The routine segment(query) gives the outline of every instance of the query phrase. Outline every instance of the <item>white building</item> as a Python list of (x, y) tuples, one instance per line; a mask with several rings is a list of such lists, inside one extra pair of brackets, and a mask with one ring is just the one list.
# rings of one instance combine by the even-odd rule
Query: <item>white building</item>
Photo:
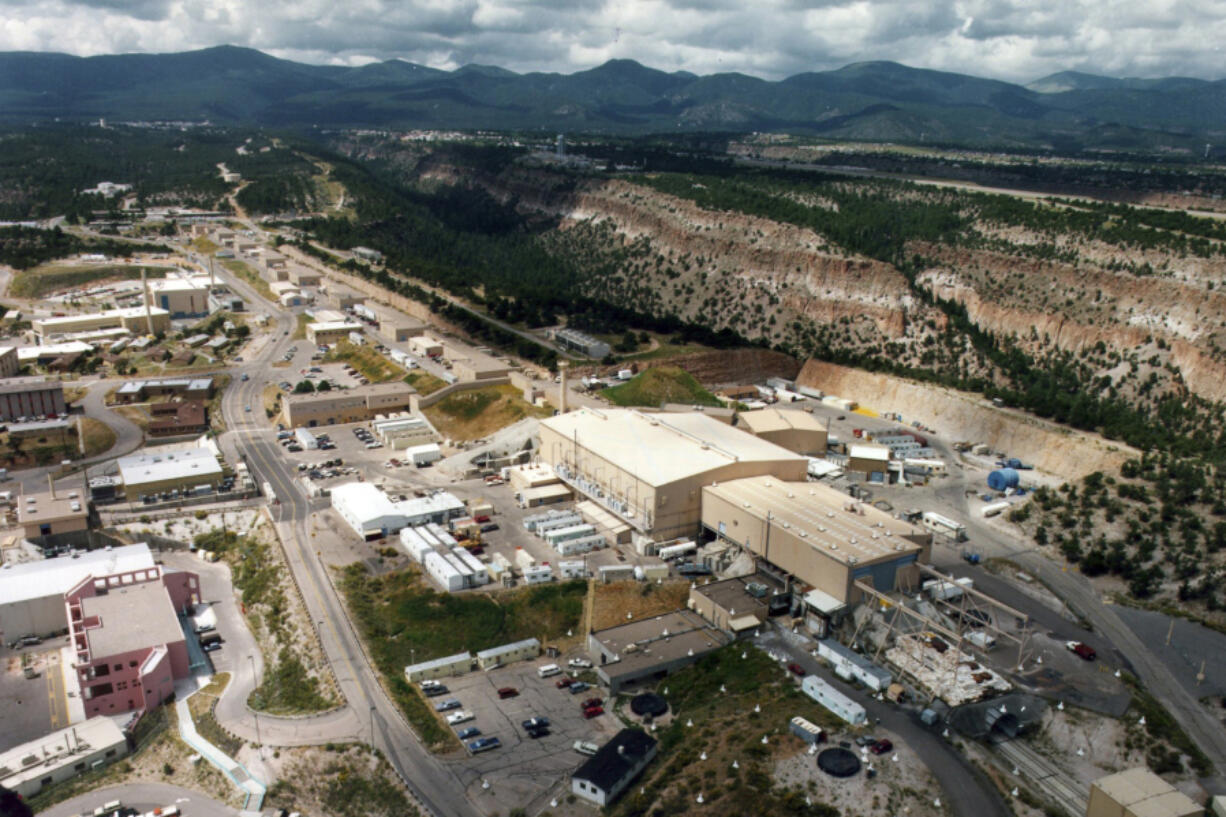
[(467, 651), (457, 654), (411, 665), (405, 667), (405, 678), (410, 683), (415, 683), (426, 680), (463, 675), (472, 669), (473, 659)]
[(868, 659), (833, 639), (818, 640), (818, 656), (829, 663), (837, 675), (845, 680), (854, 680), (874, 691), (880, 692), (888, 688), (893, 679), (889, 671), (873, 663)]
[(102, 767), (128, 754), (127, 739), (119, 727), (110, 717), (96, 716), (86, 721), (55, 732), (0, 753), (0, 785), (24, 798), (29, 798), (48, 787)]
[(480, 669), (487, 670), (522, 660), (532, 660), (540, 656), (540, 641), (534, 637), (524, 640), (491, 648), (477, 652), (477, 662)]
[(866, 723), (867, 717), (865, 709), (822, 679), (814, 675), (807, 675), (802, 682), (802, 691), (812, 699), (853, 726)]
[(149, 495), (175, 490), (183, 491), (200, 485), (215, 485), (223, 477), (223, 469), (215, 453), (206, 447), (183, 450), (149, 453), (119, 458), (117, 464), (127, 498), (131, 501), (142, 495)]
[(465, 507), (463, 502), (450, 493), (440, 491), (430, 496), (410, 499), (404, 502), (394, 502), (382, 491), (370, 483), (358, 482), (335, 486), (331, 491), (333, 507), (359, 537), (368, 540), (382, 538), (399, 531), (404, 527), (446, 522), (464, 513)]
[(68, 625), (64, 594), (89, 576), (125, 573), (154, 567), (154, 561), (147, 544), (139, 544), (91, 551), (74, 556), (21, 563), (7, 563), (0, 567), (0, 630), (7, 641), (28, 635), (45, 636), (67, 629)]

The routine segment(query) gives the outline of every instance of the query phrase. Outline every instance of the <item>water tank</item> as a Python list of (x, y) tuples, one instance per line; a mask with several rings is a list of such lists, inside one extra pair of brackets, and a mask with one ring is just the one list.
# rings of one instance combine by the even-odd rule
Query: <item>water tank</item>
[(1001, 492), (1005, 491), (1018, 487), (1020, 480), (1020, 476), (1017, 470), (1010, 468), (1003, 468), (990, 472), (987, 478), (987, 484), (991, 490)]
[(1023, 464), (1021, 460), (1017, 458), (1010, 458), (1005, 461), (1004, 465), (1011, 469), (1017, 469), (1021, 468)]

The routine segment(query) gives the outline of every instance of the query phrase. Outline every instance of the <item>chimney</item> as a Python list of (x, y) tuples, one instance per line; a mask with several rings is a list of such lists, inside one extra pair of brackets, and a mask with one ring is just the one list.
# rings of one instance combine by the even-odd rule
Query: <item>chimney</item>
[(55, 491), (53, 477), (52, 473), (48, 473), (47, 478), (50, 495), (52, 499), (55, 499)]
[(141, 273), (141, 282), (145, 309), (147, 328), (147, 333), (151, 336), (155, 334), (153, 328), (153, 324), (151, 314), (151, 297), (147, 278), (146, 269), (142, 266)]
[(559, 374), (559, 414), (565, 414), (567, 411), (567, 370), (569, 366), (569, 362), (564, 360), (558, 362)]

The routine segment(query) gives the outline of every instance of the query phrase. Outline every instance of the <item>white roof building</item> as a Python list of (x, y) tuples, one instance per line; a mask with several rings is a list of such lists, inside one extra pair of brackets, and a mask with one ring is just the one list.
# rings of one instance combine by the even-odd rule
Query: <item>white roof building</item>
[(450, 493), (444, 492), (396, 503), (377, 487), (369, 483), (355, 482), (331, 488), (333, 507), (357, 535), (365, 540), (388, 536), (407, 526), (446, 521), (463, 513), (465, 508), (464, 503)]
[(215, 480), (221, 477), (223, 470), (215, 454), (206, 448), (194, 448), (183, 451), (143, 454), (120, 458), (117, 463), (128, 497), (135, 496), (145, 485), (160, 490), (162, 485), (179, 482), (198, 484)]
[(0, 784), (24, 798), (30, 798), (47, 786), (54, 785), (107, 764), (128, 754), (127, 739), (120, 727), (110, 717), (96, 716), (85, 721), (51, 733), (32, 741), (13, 747), (0, 755)]
[(125, 573), (154, 567), (154, 561), (147, 544), (140, 544), (89, 551), (69, 556), (24, 563), (7, 563), (0, 567), (0, 629), (9, 640), (27, 635), (45, 635), (65, 629), (68, 625), (64, 594), (89, 576)]

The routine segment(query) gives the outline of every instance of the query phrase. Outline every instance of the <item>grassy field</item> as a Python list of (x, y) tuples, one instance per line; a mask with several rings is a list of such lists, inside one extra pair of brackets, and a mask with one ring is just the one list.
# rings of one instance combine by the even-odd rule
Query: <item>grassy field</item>
[[(49, 431), (41, 436), (30, 436), (15, 440), (9, 433), (0, 433), (0, 467), (15, 469), (52, 464), (67, 459), (76, 459), (81, 455), (77, 435), (77, 427), (75, 421), (71, 421), (65, 429)], [(81, 428), (85, 441), (85, 457), (94, 456), (105, 452), (115, 444), (116, 434), (108, 425), (94, 418), (81, 417)]]
[(444, 438), (456, 440), (469, 440), (483, 438), (525, 417), (549, 417), (553, 410), (538, 408), (524, 401), (519, 390), (509, 385), (500, 385), (477, 390), (465, 391), (451, 395), (422, 411)]
[(276, 303), (277, 301), (267, 281), (260, 277), (254, 268), (244, 262), (233, 259), (223, 259), (221, 263), (226, 269), (243, 280), (255, 289), (257, 293), (268, 301)]
[(362, 563), (347, 566), (339, 584), (375, 663), (384, 674), (388, 687), (422, 740), (435, 751), (453, 749), (457, 743), (451, 731), (444, 728), (418, 691), (404, 680), (404, 666), (466, 650), (475, 651), (535, 636), (544, 643), (579, 629), (587, 587), (582, 580), (487, 594), (453, 595), (432, 590), (413, 568), (380, 576), (371, 576)]
[(140, 405), (121, 405), (111, 408), (115, 413), (124, 417), (135, 424), (143, 431), (147, 431), (148, 427), (152, 420), (146, 406)]
[(54, 292), (110, 280), (129, 280), (140, 279), (142, 268), (150, 278), (163, 278), (171, 268), (160, 266), (119, 265), (113, 264), (71, 265), (47, 264), (27, 270), (17, 272), (10, 284), (9, 293), (15, 297), (40, 298)]
[(715, 396), (700, 385), (688, 372), (673, 366), (661, 366), (648, 369), (622, 384), (603, 389), (600, 394), (616, 405), (626, 407), (633, 406), (658, 407), (665, 403), (676, 403), (717, 407), (722, 405)]
[(295, 329), (291, 336), (292, 339), (297, 340), (306, 339), (306, 334), (307, 326), (312, 323), (312, 319), (304, 313), (297, 314), (297, 320)]
[[(674, 718), (654, 735), (660, 743), (659, 754), (627, 795), (608, 812), (616, 817), (645, 817), (656, 814), (732, 817), (751, 813), (760, 817), (838, 817), (839, 811), (821, 803), (804, 804), (805, 791), (783, 789), (775, 784), (773, 769), (778, 760), (801, 751), (804, 743), (789, 733), (789, 719), (799, 715), (835, 734), (846, 732), (846, 724), (800, 692), (798, 684), (785, 668), (754, 646), (738, 643), (729, 645), (660, 682), (659, 688), (669, 703)], [(698, 806), (695, 795), (702, 791), (705, 803)], [(620, 709), (628, 698), (621, 697), (617, 704)], [(765, 734), (769, 743), (760, 743)], [(735, 759), (740, 768), (731, 768)]]
[(324, 357), (324, 362), (337, 362), (348, 363), (372, 383), (386, 382), (405, 378), (406, 371), (375, 350), (372, 346), (359, 346), (346, 341), (340, 341)]
[(191, 246), (201, 253), (208, 255), (216, 252), (221, 247), (206, 237), (202, 236), (196, 238), (191, 242)]
[(442, 388), (446, 385), (443, 380), (429, 373), (419, 369), (411, 372), (404, 377), (404, 381), (412, 386), (417, 390), (419, 394), (426, 395), (430, 394)]
[(362, 744), (328, 744), (324, 746), (285, 748), (278, 750), (283, 759), (277, 781), (269, 789), (263, 805), (273, 813), (284, 811), (335, 817), (416, 817), (419, 813), (406, 795), (404, 788), (381, 753), (372, 751)]
[(689, 596), (690, 583), (687, 579), (658, 585), (633, 581), (594, 584), (594, 594), (592, 614), (590, 625), (592, 629), (599, 630), (625, 623), (627, 613), (632, 613), (636, 620), (676, 610), (685, 607)]
[(85, 457), (91, 457), (103, 453), (108, 450), (115, 444), (117, 436), (115, 432), (102, 421), (89, 417), (82, 417), (81, 422), (81, 427), (85, 443)]

